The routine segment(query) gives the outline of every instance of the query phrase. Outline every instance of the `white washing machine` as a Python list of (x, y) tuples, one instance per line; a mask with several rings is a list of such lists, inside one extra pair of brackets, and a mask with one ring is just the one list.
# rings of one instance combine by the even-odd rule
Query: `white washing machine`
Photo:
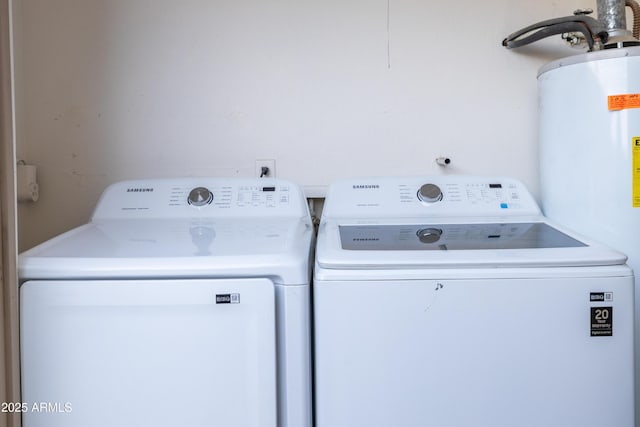
[(524, 186), (514, 179), (444, 175), (430, 177), (357, 179), (335, 183), (328, 191), (317, 241), (314, 283), (315, 427), (378, 427), (397, 426), (481, 427), (600, 426), (632, 427), (634, 419), (633, 350), (633, 277), (625, 256), (570, 233), (547, 221)]
[(311, 427), (310, 281), (313, 229), (304, 195), (298, 186), (288, 181), (272, 179), (191, 178), (187, 179), (132, 181), (112, 185), (103, 194), (90, 222), (19, 255), (21, 325), (22, 409), (24, 427), (205, 426)]

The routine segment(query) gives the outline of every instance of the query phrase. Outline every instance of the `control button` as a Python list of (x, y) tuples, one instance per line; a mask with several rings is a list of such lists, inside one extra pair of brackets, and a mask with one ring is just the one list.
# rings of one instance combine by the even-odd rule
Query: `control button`
[(508, 208), (508, 204), (506, 203), (501, 203), (500, 206), (501, 209), (506, 209)]
[(421, 186), (419, 190), (417, 195), (419, 200), (428, 203), (434, 203), (442, 200), (443, 196), (441, 189), (437, 185), (428, 183)]
[(433, 243), (437, 242), (440, 238), (442, 234), (442, 230), (437, 228), (427, 228), (418, 230), (416, 234), (421, 242), (427, 244)]
[(213, 194), (207, 188), (203, 187), (198, 187), (191, 190), (188, 196), (188, 204), (195, 206), (203, 206), (209, 204), (213, 201)]

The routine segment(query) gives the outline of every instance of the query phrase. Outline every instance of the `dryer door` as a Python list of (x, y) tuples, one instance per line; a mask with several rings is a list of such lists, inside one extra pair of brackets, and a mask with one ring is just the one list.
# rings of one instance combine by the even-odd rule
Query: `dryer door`
[(276, 353), (274, 284), (268, 279), (230, 279), (222, 280), (76, 281), (28, 281), (21, 286), (21, 326), (23, 417), (25, 427), (148, 426), (276, 426)]

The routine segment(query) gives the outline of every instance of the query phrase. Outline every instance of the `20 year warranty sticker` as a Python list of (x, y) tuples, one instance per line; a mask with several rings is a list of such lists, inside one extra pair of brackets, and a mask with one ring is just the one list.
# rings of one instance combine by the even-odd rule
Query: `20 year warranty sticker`
[(613, 313), (612, 315), (613, 307), (611, 306), (607, 306), (603, 307), (591, 307), (591, 337), (609, 336), (613, 336)]

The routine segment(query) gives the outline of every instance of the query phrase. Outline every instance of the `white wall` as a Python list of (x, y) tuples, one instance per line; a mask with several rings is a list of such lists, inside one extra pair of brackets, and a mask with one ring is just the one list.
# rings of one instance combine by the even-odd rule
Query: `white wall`
[(253, 176), (255, 159), (276, 159), (276, 174), (310, 186), (323, 186), (340, 177), (363, 175), (401, 175), (442, 173), (433, 159), (444, 154), (454, 161), (446, 172), (505, 175), (521, 178), (538, 196), (537, 151), (536, 75), (538, 67), (553, 59), (578, 52), (565, 47), (558, 36), (515, 52), (501, 47), (504, 36), (526, 25), (548, 18), (569, 15), (578, 7), (594, 7), (596, 1), (502, 0), (444, 2), (395, 0), (14, 0), (18, 81), (17, 94), (19, 155), (38, 167), (41, 201), (20, 207), (20, 245), (22, 250), (87, 220), (103, 188), (113, 181), (131, 178), (220, 175)]

